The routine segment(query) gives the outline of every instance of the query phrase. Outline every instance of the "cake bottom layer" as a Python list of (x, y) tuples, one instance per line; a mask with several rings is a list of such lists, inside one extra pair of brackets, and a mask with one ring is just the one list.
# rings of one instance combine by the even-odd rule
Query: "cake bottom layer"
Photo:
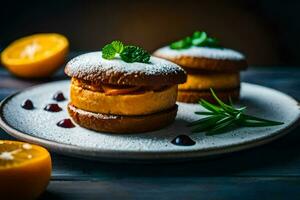
[(122, 115), (116, 115), (96, 113), (91, 112), (82, 110), (69, 103), (68, 107), (68, 111), (73, 120), (80, 126), (82, 127), (100, 132), (119, 133), (119, 134), (126, 133), (135, 133), (152, 131), (160, 129), (172, 123), (176, 117), (178, 106), (176, 105), (170, 109), (166, 110), (160, 112), (147, 115), (128, 116)]

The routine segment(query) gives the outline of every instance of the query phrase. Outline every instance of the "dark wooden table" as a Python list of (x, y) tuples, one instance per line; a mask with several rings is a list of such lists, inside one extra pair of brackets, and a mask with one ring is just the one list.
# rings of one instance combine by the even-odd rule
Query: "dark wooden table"
[[(209, 200), (226, 199), (230, 200), (237, 199), (300, 199), (300, 127), (281, 139), (257, 148), (213, 158), (184, 163), (154, 164), (137, 164), (107, 163), (89, 161), (62, 156), (52, 153), (53, 165), (52, 179), (48, 188), (40, 199), (66, 199), (71, 200), (88, 199), (202, 199)], [(242, 73), (242, 81), (259, 84), (280, 90), (300, 100), (300, 68), (294, 67), (252, 67), (246, 72)], [(43, 82), (53, 81), (67, 78), (61, 70), (52, 78), (41, 81), (37, 80), (33, 81), (18, 79), (10, 75), (7, 71), (0, 67), (0, 99), (25, 88)], [(13, 139), (1, 130), (0, 131), (0, 139)]]

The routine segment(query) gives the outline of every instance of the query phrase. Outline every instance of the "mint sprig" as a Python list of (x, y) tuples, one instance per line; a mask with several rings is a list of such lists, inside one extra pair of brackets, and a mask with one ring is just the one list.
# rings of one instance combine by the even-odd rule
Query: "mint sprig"
[(185, 49), (189, 48), (193, 46), (206, 47), (212, 47), (216, 48), (220, 47), (219, 41), (215, 38), (211, 37), (208, 36), (206, 32), (202, 31), (195, 31), (191, 37), (185, 37), (185, 38), (174, 42), (170, 44), (170, 48), (179, 50), (180, 49)]
[(219, 105), (212, 104), (202, 99), (201, 98), (199, 104), (208, 111), (194, 112), (198, 115), (202, 115), (207, 116), (195, 121), (189, 124), (188, 126), (192, 127), (192, 132), (198, 132), (205, 131), (207, 135), (219, 134), (231, 129), (241, 127), (256, 127), (271, 126), (280, 125), (284, 123), (261, 118), (245, 114), (246, 107), (239, 108), (235, 108), (232, 104), (230, 105), (226, 104), (220, 100), (212, 89), (211, 90), (212, 96)]
[(148, 52), (141, 48), (136, 46), (125, 46), (124, 50), (120, 53), (120, 56), (122, 60), (129, 63), (136, 62), (148, 63), (150, 58), (150, 54)]
[(131, 45), (124, 45), (122, 42), (118, 41), (114, 41), (109, 44), (105, 45), (102, 49), (102, 58), (110, 60), (114, 59), (117, 54), (119, 54), (121, 59), (126, 62), (130, 63), (137, 62), (145, 63), (149, 63), (150, 58), (150, 54), (146, 51), (140, 47)]
[(116, 55), (117, 53), (121, 53), (123, 51), (124, 47), (123, 43), (119, 41), (113, 41), (112, 43), (105, 45), (102, 49), (102, 57), (109, 60), (113, 59)]

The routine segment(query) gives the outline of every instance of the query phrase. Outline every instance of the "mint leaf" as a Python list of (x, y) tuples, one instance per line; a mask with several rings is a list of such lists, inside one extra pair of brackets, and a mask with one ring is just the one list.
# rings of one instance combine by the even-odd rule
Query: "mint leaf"
[(105, 45), (102, 49), (102, 56), (105, 60), (106, 59), (110, 60), (114, 58), (117, 52), (116, 51), (112, 44), (109, 44)]
[(120, 54), (121, 59), (126, 62), (131, 63), (136, 62), (149, 63), (150, 58), (150, 54), (148, 52), (141, 48), (136, 46), (131, 46), (131, 45), (129, 46), (125, 46), (123, 50)]
[(170, 46), (171, 49), (182, 49), (184, 46), (184, 41), (182, 40), (178, 40), (180, 41), (173, 42)]
[(191, 37), (187, 37), (182, 40), (177, 41), (172, 43), (170, 46), (171, 49), (184, 49), (188, 48), (192, 45), (192, 41)]
[(192, 39), (196, 39), (204, 37), (205, 38), (207, 38), (208, 37), (206, 33), (207, 32), (201, 31), (197, 31), (193, 33), (192, 38)]
[(208, 47), (219, 48), (221, 47), (218, 40), (215, 38), (209, 37), (206, 32), (202, 31), (195, 31), (191, 37), (187, 37), (181, 40), (171, 43), (170, 46), (171, 49), (178, 49), (176, 50), (182, 49), (186, 49), (192, 47), (190, 46)]
[(189, 48), (192, 44), (192, 38), (191, 37), (188, 37), (184, 38), (184, 44), (185, 42), (184, 47), (185, 48)]
[(207, 34), (204, 32), (200, 32), (198, 31), (194, 33), (192, 39), (193, 37), (192, 42), (192, 44), (195, 46), (200, 46), (207, 38)]
[(123, 43), (120, 41), (113, 41), (111, 44), (113, 48), (114, 48), (117, 53), (121, 53), (123, 51), (124, 47)]
[(122, 45), (124, 44), (120, 41), (114, 41), (109, 44), (105, 45), (102, 49), (102, 57), (105, 59), (111, 60), (112, 59), (117, 55), (115, 54), (119, 54), (122, 60), (126, 62), (131, 63), (136, 62), (149, 63), (150, 58), (150, 54), (146, 51), (143, 49), (139, 47), (130, 45), (128, 46)]

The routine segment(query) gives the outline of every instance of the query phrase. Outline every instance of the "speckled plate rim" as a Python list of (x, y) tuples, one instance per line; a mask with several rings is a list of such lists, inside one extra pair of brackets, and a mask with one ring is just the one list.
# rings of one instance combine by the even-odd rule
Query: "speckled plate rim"
[[(3, 113), (4, 105), (15, 96), (25, 91), (53, 83), (51, 82), (30, 87), (25, 90), (15, 93), (5, 98), (0, 104), (0, 127), (10, 135), (20, 140), (31, 143), (40, 145), (56, 153), (68, 156), (86, 159), (113, 162), (150, 162), (154, 161), (173, 162), (183, 161), (206, 157), (213, 156), (235, 152), (263, 145), (279, 138), (285, 135), (299, 125), (300, 121), (300, 111), (296, 119), (290, 123), (290, 125), (278, 131), (276, 131), (269, 135), (249, 141), (242, 142), (238, 144), (229, 145), (220, 147), (213, 147), (202, 150), (159, 152), (155, 151), (139, 152), (115, 150), (100, 150), (96, 148), (84, 147), (61, 143), (46, 139), (34, 136), (32, 136), (20, 131), (6, 123)], [(295, 99), (288, 95), (277, 90), (271, 88), (249, 83), (244, 83), (249, 85), (262, 87), (271, 90), (287, 97), (297, 105), (300, 110), (300, 105)], [(66, 81), (64, 80), (60, 82)]]

